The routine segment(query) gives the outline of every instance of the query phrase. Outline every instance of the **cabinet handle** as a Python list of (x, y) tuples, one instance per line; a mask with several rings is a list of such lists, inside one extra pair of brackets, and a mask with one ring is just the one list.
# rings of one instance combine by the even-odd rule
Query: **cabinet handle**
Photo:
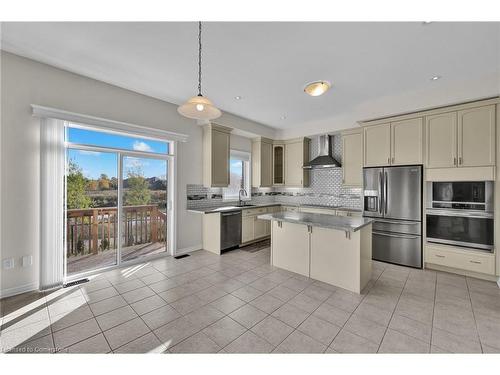
[(478, 264), (483, 264), (479, 261), (470, 260), (471, 263)]
[(457, 159), (455, 156), (453, 160), (454, 165), (457, 165)]
[(445, 258), (445, 256), (443, 255), (435, 254), (436, 257), (441, 258)]
[(387, 162), (388, 162), (389, 165), (390, 163), (390, 159), (389, 157)]
[(459, 157), (458, 162), (459, 165), (462, 165), (462, 157)]
[(393, 165), (395, 162), (395, 157), (392, 157), (392, 161), (391, 161)]

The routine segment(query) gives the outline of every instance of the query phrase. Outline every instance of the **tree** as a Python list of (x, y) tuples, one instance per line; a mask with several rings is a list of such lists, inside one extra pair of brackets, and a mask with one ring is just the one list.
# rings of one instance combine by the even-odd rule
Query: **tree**
[(128, 190), (125, 194), (125, 204), (130, 206), (131, 205), (148, 205), (151, 201), (151, 194), (148, 182), (145, 178), (141, 169), (137, 168), (138, 169), (128, 172), (127, 176)]
[(87, 183), (87, 179), (83, 175), (82, 170), (74, 160), (69, 160), (68, 172), (67, 179), (67, 208), (70, 209), (83, 208), (87, 208), (91, 207), (91, 199), (86, 195), (85, 188)]
[(98, 179), (98, 184), (99, 190), (109, 190), (110, 188), (110, 181), (107, 175), (105, 174), (101, 174), (99, 180)]
[(97, 180), (89, 180), (87, 186), (88, 190), (93, 191), (99, 190), (98, 189), (99, 185)]

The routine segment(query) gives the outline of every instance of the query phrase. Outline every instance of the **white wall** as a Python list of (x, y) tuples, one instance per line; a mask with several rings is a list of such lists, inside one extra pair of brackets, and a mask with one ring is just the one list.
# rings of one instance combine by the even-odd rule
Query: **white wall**
[[(186, 184), (202, 184), (201, 160), (202, 156), (201, 128), (192, 121), (178, 115), (175, 105), (146, 96), (2, 51), (1, 56), (1, 129), (2, 133), (0, 149), (1, 172), (0, 183), (1, 230), (0, 247), (2, 259), (15, 257), (16, 267), (11, 270), (1, 270), (0, 294), (5, 295), (35, 287), (39, 277), (39, 213), (40, 159), (39, 120), (31, 116), (31, 103), (88, 115), (182, 133), (189, 135), (189, 141), (178, 147), (177, 248), (181, 250), (198, 248), (201, 243), (201, 216), (186, 212)], [(238, 129), (245, 134), (250, 134), (275, 137), (274, 129), (230, 114), (225, 114), (216, 122)], [(22, 255), (34, 255), (33, 267), (21, 268), (19, 262)], [(233, 135), (235, 145), (250, 150), (250, 140)]]

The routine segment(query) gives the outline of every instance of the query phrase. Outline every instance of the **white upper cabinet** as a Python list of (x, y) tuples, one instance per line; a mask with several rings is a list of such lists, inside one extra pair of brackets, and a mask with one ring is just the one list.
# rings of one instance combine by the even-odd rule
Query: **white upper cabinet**
[(203, 132), (203, 185), (207, 187), (227, 187), (229, 184), (229, 170), (230, 148), (230, 132), (233, 129), (214, 124), (209, 124), (204, 127)]
[(364, 166), (369, 167), (390, 165), (391, 159), (391, 128), (390, 123), (364, 127)]
[(310, 140), (307, 138), (301, 138), (297, 140), (286, 141), (285, 148), (285, 185), (293, 187), (301, 187), (309, 185), (309, 171), (303, 169), (303, 165), (308, 161), (309, 155), (309, 146)]
[(487, 166), (495, 166), (495, 105), (481, 107), (464, 110), (458, 112), (458, 167)]
[(422, 140), (423, 134), (423, 119), (421, 117), (412, 119), (394, 122), (391, 123), (391, 165), (399, 165), (422, 164), (422, 152), (423, 144)]
[(362, 172), (363, 164), (363, 134), (361, 130), (356, 132), (350, 132), (342, 133), (342, 168), (343, 176), (342, 183), (346, 186), (363, 186), (363, 180)]
[(272, 157), (273, 149), (272, 140), (265, 138), (257, 138), (252, 141), (252, 187), (270, 187), (272, 184), (273, 174)]
[(495, 105), (479, 107), (472, 108), (430, 116), (426, 117), (426, 130), (427, 168), (478, 167), (495, 166)]
[(457, 152), (457, 112), (450, 112), (429, 116), (426, 119), (426, 154), (427, 168), (438, 168), (453, 167), (457, 166), (458, 161)]
[(284, 175), (285, 171), (284, 164), (285, 166), (285, 148), (284, 144), (274, 144), (273, 147), (273, 185), (284, 185), (285, 181)]
[(423, 120), (420, 116), (419, 118), (408, 119), (376, 125), (371, 125), (364, 128), (364, 166), (369, 167), (379, 166), (398, 165), (422, 164), (423, 132)]

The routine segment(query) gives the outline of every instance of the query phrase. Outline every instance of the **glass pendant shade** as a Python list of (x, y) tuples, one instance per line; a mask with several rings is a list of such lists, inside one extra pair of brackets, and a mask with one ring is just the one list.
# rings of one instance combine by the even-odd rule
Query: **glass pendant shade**
[(217, 118), (221, 116), (221, 111), (213, 105), (213, 104), (209, 99), (199, 95), (191, 98), (185, 103), (177, 108), (178, 111), (182, 116), (193, 119), (202, 120), (212, 120)]

